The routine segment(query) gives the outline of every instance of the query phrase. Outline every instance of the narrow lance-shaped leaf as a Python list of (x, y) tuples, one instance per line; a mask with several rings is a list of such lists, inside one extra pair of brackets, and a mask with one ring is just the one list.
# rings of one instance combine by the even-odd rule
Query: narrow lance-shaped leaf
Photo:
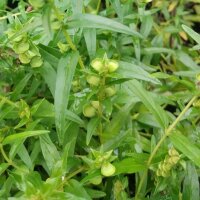
[(66, 56), (61, 58), (59, 62), (58, 67), (56, 79), (55, 97), (54, 101), (55, 109), (55, 121), (58, 135), (59, 143), (62, 144), (64, 136), (65, 122), (65, 113), (68, 103), (71, 85), (75, 70), (78, 60), (79, 54), (76, 52), (72, 52), (74, 53), (69, 54)]
[(93, 134), (94, 134), (96, 129), (97, 129), (98, 123), (99, 125), (100, 119), (98, 118), (93, 118), (93, 120), (92, 118), (88, 124), (87, 128), (86, 143), (88, 146), (89, 144), (91, 139)]
[(192, 161), (199, 167), (200, 167), (200, 149), (194, 144), (186, 137), (177, 131), (174, 131), (170, 136), (170, 138), (174, 146), (186, 156)]
[(49, 131), (45, 130), (38, 130), (36, 131), (28, 131), (24, 132), (11, 135), (7, 136), (3, 141), (3, 145), (8, 144), (15, 142), (19, 140), (21, 140), (25, 139), (29, 137), (36, 136), (49, 133)]
[(70, 18), (67, 23), (67, 26), (73, 28), (99, 28), (112, 31), (126, 34), (142, 38), (142, 36), (141, 34), (118, 22), (112, 19), (109, 19), (105, 17), (89, 14), (77, 14), (79, 15), (75, 15)]
[(182, 27), (187, 34), (191, 37), (199, 44), (200, 44), (200, 35), (196, 32), (187, 26), (186, 25), (182, 25)]
[(187, 166), (186, 176), (183, 183), (183, 200), (199, 200), (200, 194), (199, 188), (199, 184), (198, 175), (194, 165), (188, 161)]
[(163, 129), (167, 128), (168, 124), (168, 118), (165, 112), (160, 106), (161, 105), (157, 105), (155, 100), (153, 98), (151, 94), (146, 91), (138, 81), (134, 80), (127, 82), (127, 85), (131, 92), (137, 96), (144, 104), (150, 111), (154, 116), (160, 125)]

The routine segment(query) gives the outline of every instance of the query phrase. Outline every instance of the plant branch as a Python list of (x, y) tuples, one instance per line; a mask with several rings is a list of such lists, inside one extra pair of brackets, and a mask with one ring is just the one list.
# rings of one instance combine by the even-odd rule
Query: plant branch
[[(62, 24), (62, 31), (64, 35), (66, 40), (70, 47), (73, 51), (78, 51), (71, 38), (67, 31), (63, 26), (63, 19), (59, 12), (59, 11), (55, 5), (53, 5), (53, 9), (59, 22)], [(78, 61), (81, 68), (84, 69), (85, 67), (82, 59), (80, 55)]]
[[(194, 96), (185, 107), (181, 112), (174, 122), (166, 129), (165, 133), (159, 141), (151, 154), (147, 162), (147, 167), (148, 169), (152, 161), (158, 150), (167, 137), (172, 133), (172, 131), (176, 126), (181, 119), (193, 103), (197, 98), (197, 96)], [(139, 199), (138, 198), (138, 196), (142, 188), (143, 183), (146, 177), (147, 173), (144, 173), (140, 181), (137, 192), (135, 198), (135, 200)]]

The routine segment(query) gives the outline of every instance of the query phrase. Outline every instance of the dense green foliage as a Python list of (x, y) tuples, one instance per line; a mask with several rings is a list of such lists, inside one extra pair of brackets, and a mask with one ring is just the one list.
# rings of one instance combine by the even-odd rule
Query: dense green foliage
[(199, 200), (200, 152), (200, 58), (199, 54), (200, 44), (200, 37), (198, 33), (200, 24), (200, 0), (63, 0), (18, 0), (14, 1), (0, 0), (0, 7), (0, 129), (0, 199), (21, 200), (89, 200), (93, 199), (122, 200), (132, 199), (139, 200)]

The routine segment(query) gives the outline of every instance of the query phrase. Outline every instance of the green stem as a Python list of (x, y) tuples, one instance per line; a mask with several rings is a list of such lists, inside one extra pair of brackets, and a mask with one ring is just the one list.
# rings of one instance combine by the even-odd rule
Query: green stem
[(100, 8), (101, 2), (101, 0), (99, 0), (97, 6), (96, 13), (98, 13)]
[(83, 166), (73, 172), (71, 174), (70, 172), (70, 176), (69, 174), (65, 179), (65, 181), (69, 180), (70, 179), (76, 175), (84, 170), (86, 168)]
[(19, 106), (15, 103), (11, 101), (6, 97), (2, 96), (0, 96), (0, 100), (1, 99), (8, 104), (14, 107), (18, 108)]
[(17, 169), (19, 169), (19, 167), (15, 165), (11, 159), (9, 159), (5, 152), (3, 148), (3, 146), (4, 145), (0, 144), (0, 150), (6, 162), (10, 165)]
[[(147, 167), (149, 168), (150, 165), (152, 161), (158, 150), (167, 137), (172, 133), (172, 131), (176, 126), (181, 119), (193, 103), (197, 98), (197, 96), (194, 96), (185, 107), (173, 123), (166, 129), (165, 133), (157, 144), (150, 156), (147, 162)], [(139, 199), (138, 198), (138, 196), (142, 188), (144, 180), (145, 180), (147, 173), (144, 173), (140, 181), (137, 192), (135, 198), (135, 200)]]
[[(70, 47), (73, 51), (77, 51), (77, 49), (72, 40), (66, 29), (63, 27), (63, 19), (59, 12), (59, 11), (55, 5), (53, 5), (53, 9), (58, 20), (62, 25), (62, 31), (64, 35), (66, 40)], [(85, 67), (82, 59), (80, 55), (78, 61), (81, 68), (84, 69)]]

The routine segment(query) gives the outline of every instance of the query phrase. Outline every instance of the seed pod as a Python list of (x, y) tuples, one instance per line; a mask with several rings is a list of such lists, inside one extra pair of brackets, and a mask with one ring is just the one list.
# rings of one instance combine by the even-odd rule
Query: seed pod
[(161, 171), (161, 176), (166, 177), (167, 177), (171, 174), (170, 173), (165, 171)]
[(165, 171), (170, 171), (172, 167), (173, 166), (169, 163), (165, 164), (164, 163), (163, 167)]
[(22, 35), (21, 35), (17, 36), (17, 37), (13, 39), (13, 42), (20, 42), (23, 38), (25, 36)]
[(89, 105), (85, 105), (83, 109), (83, 113), (85, 117), (89, 117), (90, 118), (95, 116), (96, 114), (96, 110), (93, 106)]
[(176, 150), (175, 148), (171, 148), (168, 152), (169, 155), (172, 156), (179, 156), (179, 154)]
[(96, 76), (92, 75), (90, 75), (86, 77), (87, 82), (91, 85), (96, 86), (98, 86), (100, 82), (100, 78)]
[(35, 56), (36, 56), (36, 54), (30, 50), (29, 50), (26, 52), (25, 53), (27, 56), (28, 57), (31, 59), (32, 58)]
[(25, 53), (23, 54), (19, 54), (19, 59), (21, 63), (26, 64), (30, 63), (30, 59)]
[(107, 177), (111, 176), (115, 173), (116, 169), (115, 166), (108, 162), (104, 162), (102, 165), (101, 169), (101, 173), (102, 175)]
[(162, 176), (161, 171), (160, 169), (157, 169), (156, 174), (158, 176)]
[(180, 157), (178, 156), (174, 156), (170, 158), (169, 159), (169, 163), (173, 165), (177, 164), (178, 160), (179, 162)]
[(58, 46), (61, 53), (64, 53), (68, 51), (69, 47), (69, 45), (67, 44), (61, 43), (63, 42), (58, 42), (57, 45)]
[(116, 94), (116, 89), (113, 87), (108, 87), (105, 89), (105, 93), (107, 97), (110, 97)]
[(55, 21), (51, 23), (52, 29), (55, 30), (59, 30), (61, 26), (61, 23), (59, 21)]
[(31, 67), (35, 68), (40, 67), (43, 63), (42, 59), (40, 58), (42, 57), (36, 56), (32, 58), (30, 63), (31, 65)]
[(14, 44), (13, 48), (17, 54), (22, 54), (26, 52), (27, 50), (28, 52), (29, 47), (29, 43), (26, 41), (25, 41), (18, 43)]
[(117, 70), (119, 66), (118, 62), (114, 60), (109, 60), (107, 65), (109, 73), (111, 73)]
[(100, 175), (98, 176), (97, 176), (91, 179), (90, 182), (94, 185), (99, 185), (102, 181), (102, 176)]
[(104, 65), (102, 59), (98, 58), (94, 59), (91, 63), (92, 68), (96, 70), (95, 71), (99, 72), (103, 71), (104, 67)]
[(91, 101), (91, 105), (96, 109), (98, 110), (100, 106), (100, 102), (98, 101)]

